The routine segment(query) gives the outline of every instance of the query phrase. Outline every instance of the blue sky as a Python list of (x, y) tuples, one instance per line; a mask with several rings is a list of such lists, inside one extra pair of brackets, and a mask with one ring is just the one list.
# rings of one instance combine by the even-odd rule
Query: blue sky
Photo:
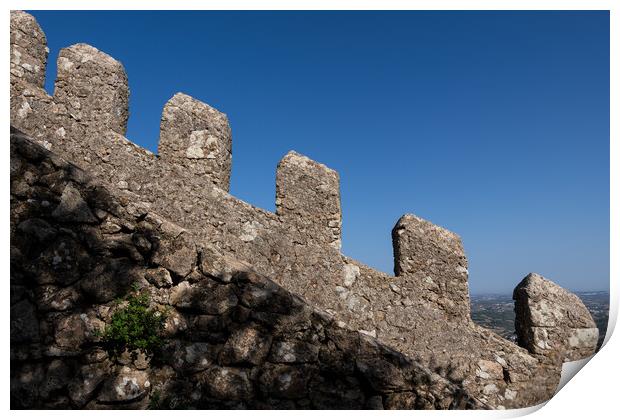
[(47, 34), (50, 53), (46, 87), (52, 93), (58, 49), (84, 41), (122, 61), (128, 73), (131, 93), (128, 139), (156, 152), (161, 107), (175, 92), (183, 91), (227, 113), (233, 128), (232, 194), (259, 207), (274, 210), (275, 166), (286, 151), (294, 149), (340, 172), (343, 215), (343, 252), (382, 271), (393, 272), (390, 230), (402, 214), (411, 212), (461, 234), (469, 259), (471, 292), (509, 292), (529, 271), (537, 272), (572, 290), (607, 290), (609, 286), (609, 14), (605, 12), (130, 12), (32, 12)]

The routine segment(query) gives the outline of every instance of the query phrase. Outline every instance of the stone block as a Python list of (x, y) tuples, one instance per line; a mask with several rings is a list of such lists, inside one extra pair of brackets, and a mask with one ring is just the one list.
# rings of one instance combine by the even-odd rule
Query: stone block
[(595, 352), (599, 333), (592, 316), (579, 297), (538, 274), (530, 272), (515, 289), (513, 295), (516, 316), (515, 323), (519, 344), (533, 353), (569, 361), (579, 360), (590, 356)]
[(10, 54), (11, 52), (10, 64), (11, 80), (19, 79), (42, 88), (44, 85), (48, 52), (46, 37), (42, 30), (33, 16), (23, 11), (11, 11), (10, 16)]
[(470, 311), (468, 284), (468, 263), (460, 237), (454, 233), (412, 214), (407, 214), (401, 217), (392, 231), (392, 236), (394, 251), (394, 270), (396, 276), (411, 276), (419, 279), (423, 287), (439, 295), (444, 300), (440, 303), (449, 313), (468, 320)]
[(341, 233), (342, 219), (340, 198), (339, 177), (337, 172), (323, 165), (295, 152), (291, 151), (279, 161), (276, 177), (276, 212), (283, 222), (293, 228), (292, 235), (298, 234), (308, 241), (321, 245), (328, 245), (339, 250), (341, 245)]
[(160, 135), (158, 152), (163, 161), (175, 163), (187, 169), (190, 174), (204, 177), (205, 182), (210, 182), (225, 191), (229, 191), (232, 154), (232, 135), (227, 116), (214, 108), (183, 93), (177, 93), (164, 105), (160, 126)]
[(271, 343), (271, 337), (255, 327), (249, 326), (234, 331), (229, 338), (223, 348), (220, 357), (221, 363), (225, 365), (236, 364), (244, 364), (259, 365), (264, 359), (269, 351), (269, 347)]
[(129, 112), (128, 108), (129, 92), (127, 77), (124, 68), (121, 63), (108, 55), (87, 44), (75, 44), (60, 51), (57, 63), (57, 78), (55, 84), (54, 101), (65, 106), (70, 117), (87, 127), (88, 132), (100, 135), (105, 130), (109, 129), (121, 135), (125, 135)]

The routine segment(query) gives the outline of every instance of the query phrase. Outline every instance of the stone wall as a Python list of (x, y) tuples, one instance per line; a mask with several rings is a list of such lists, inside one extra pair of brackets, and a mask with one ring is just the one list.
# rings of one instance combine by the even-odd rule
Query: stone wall
[(515, 324), (519, 339), (519, 344), (526, 348), (533, 353), (538, 354), (568, 362), (585, 358), (591, 356), (595, 352), (599, 335), (598, 329), (589, 311), (578, 297), (536, 273), (531, 273), (514, 289), (516, 320)]
[[(371, 408), (412, 409), (485, 408), (484, 404), (472, 397), (458, 384), (447, 380), (400, 353), (363, 334), (339, 327), (332, 316), (315, 308), (241, 262), (229, 259), (207, 244), (200, 243), (189, 232), (132, 200), (132, 196), (97, 180), (18, 133), (11, 135), (11, 408)], [(126, 295), (148, 292), (153, 308), (166, 314), (161, 352), (153, 356), (140, 352), (133, 358), (127, 352), (112, 358), (98, 331), (102, 331)]]
[(407, 214), (398, 221), (392, 232), (394, 250), (395, 272), (396, 276), (404, 276), (420, 274), (424, 277), (422, 281), (427, 284), (439, 297), (438, 302), (445, 311), (458, 319), (468, 320), (470, 316), (467, 260), (460, 237), (452, 232), (433, 224), (414, 215)]
[(517, 346), (474, 324), (470, 319), (466, 259), (459, 236), (412, 215), (403, 216), (393, 231), (396, 276), (381, 273), (340, 253), (342, 216), (337, 172), (294, 152), (285, 155), (276, 170), (276, 213), (261, 210), (228, 194), (232, 157), (232, 136), (226, 115), (185, 94), (177, 94), (163, 107), (158, 156), (136, 145), (124, 137), (128, 115), (127, 102), (129, 91), (123, 66), (108, 55), (82, 43), (61, 50), (53, 97), (46, 93), (40, 78), (28, 69), (45, 69), (45, 36), (32, 16), (22, 12), (11, 12), (11, 124), (48, 150), (85, 170), (93, 178), (108, 184), (133, 207), (146, 208), (185, 230), (176, 246), (154, 258), (157, 265), (171, 258), (176, 262), (167, 270), (191, 283), (194, 254), (181, 245), (184, 235), (190, 235), (224, 258), (249, 263), (254, 271), (334, 317), (338, 326), (376, 338), (447, 380), (460, 383), (465, 391), (490, 407), (520, 407), (540, 403), (551, 397), (559, 379), (559, 362)]

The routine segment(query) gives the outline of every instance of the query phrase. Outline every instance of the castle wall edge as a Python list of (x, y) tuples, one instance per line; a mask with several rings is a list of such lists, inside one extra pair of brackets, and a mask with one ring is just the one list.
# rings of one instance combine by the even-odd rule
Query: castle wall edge
[[(458, 380), (468, 381), (468, 389), (494, 406), (517, 404), (525, 399), (509, 400), (513, 392), (527, 394), (526, 384), (549, 362), (474, 326), (469, 316), (469, 299), (467, 283), (467, 261), (458, 235), (414, 216), (402, 216), (393, 232), (396, 277), (378, 272), (340, 253), (342, 219), (338, 173), (295, 152), (287, 154), (279, 164), (276, 174), (276, 212), (272, 213), (239, 200), (228, 193), (232, 158), (232, 136), (227, 117), (222, 113), (184, 94), (177, 94), (163, 107), (158, 157), (124, 138), (129, 113), (127, 77), (121, 64), (93, 47), (79, 44), (61, 50), (54, 96), (48, 95), (43, 88), (47, 50), (45, 36), (34, 19), (23, 13), (11, 12), (11, 123), (48, 149), (122, 191), (124, 196), (177, 223), (221, 251), (251, 263), (257, 272), (271, 277), (287, 289), (304, 297), (338, 318), (342, 325), (381, 339), (407, 354), (418, 354), (422, 362), (447, 376), (454, 363), (465, 367)], [(192, 275), (184, 266), (170, 268), (176, 283)], [(434, 354), (432, 349), (451, 347), (462, 349), (459, 358), (452, 354)], [(28, 32), (23, 32), (13, 21), (25, 22)], [(440, 261), (428, 263), (436, 253), (441, 255)]]

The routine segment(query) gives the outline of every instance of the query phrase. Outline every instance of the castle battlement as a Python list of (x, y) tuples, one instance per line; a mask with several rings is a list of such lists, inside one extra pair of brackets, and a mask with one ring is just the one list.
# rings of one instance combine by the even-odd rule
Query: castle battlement
[[(27, 55), (26, 51), (47, 51), (45, 36), (32, 17), (22, 12), (14, 12), (14, 21), (29, 28), (28, 35), (12, 38), (12, 124), (34, 138), (41, 138), (44, 145), (55, 152), (74, 161), (121, 189), (134, 192), (139, 200), (149, 202), (165, 214), (185, 226), (212, 234), (213, 220), (206, 205), (210, 198), (219, 195), (239, 214), (238, 240), (246, 244), (263, 235), (292, 237), (296, 243), (340, 250), (342, 222), (338, 172), (293, 151), (287, 153), (278, 164), (276, 174), (276, 213), (261, 210), (228, 195), (232, 165), (232, 133), (227, 115), (186, 94), (176, 93), (164, 106), (161, 119), (158, 155), (147, 151), (124, 137), (129, 116), (129, 85), (123, 65), (112, 57), (86, 44), (77, 44), (60, 50), (57, 62), (58, 69), (53, 96), (44, 91), (42, 77), (33, 78), (28, 72), (18, 71), (25, 66), (45, 71), (47, 54), (40, 54), (26, 63), (15, 58)], [(397, 270), (413, 255), (405, 255), (405, 247), (399, 247), (395, 255), (395, 266)], [(467, 287), (459, 302), (468, 314)], [(424, 236), (416, 236), (415, 241), (424, 241)]]
[[(53, 96), (43, 90), (48, 51), (45, 35), (32, 15), (14, 10), (11, 15), (11, 125), (57, 156), (72, 163), (116, 191), (123, 201), (172, 221), (221, 254), (249, 264), (254, 270), (334, 317), (339, 327), (357, 331), (386, 343), (449, 380), (462, 383), (464, 388), (489, 406), (516, 407), (543, 401), (553, 389), (553, 377), (558, 373), (557, 354), (563, 355), (568, 339), (561, 324), (552, 335), (559, 338), (547, 344), (554, 351), (536, 352), (527, 346), (540, 331), (525, 315), (520, 324), (520, 341), (530, 352), (472, 323), (470, 316), (467, 259), (458, 235), (411, 214), (404, 215), (392, 230), (395, 276), (380, 272), (340, 253), (342, 218), (339, 173), (292, 150), (276, 165), (275, 212), (260, 209), (229, 194), (232, 165), (232, 131), (226, 114), (184, 93), (177, 93), (163, 106), (157, 155), (139, 146), (125, 137), (129, 111), (129, 84), (123, 64), (92, 46), (80, 43), (60, 50)], [(203, 250), (179, 240), (155, 258), (175, 288), (190, 287), (198, 269), (196, 261), (205, 259)], [(583, 355), (589, 350), (593, 328), (587, 323), (589, 341), (578, 342), (581, 350), (569, 353)], [(226, 267), (209, 268), (210, 275), (227, 277)], [(525, 313), (533, 305), (522, 292), (520, 308)], [(541, 282), (543, 295), (548, 283)]]

